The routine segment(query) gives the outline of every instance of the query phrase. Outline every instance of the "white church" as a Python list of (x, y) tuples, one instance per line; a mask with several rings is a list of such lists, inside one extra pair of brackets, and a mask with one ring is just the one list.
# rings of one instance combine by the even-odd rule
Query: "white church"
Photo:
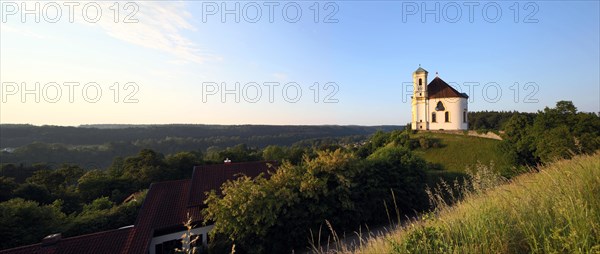
[(436, 75), (436, 77), (427, 85), (428, 72), (420, 66), (413, 74), (412, 118), (411, 126), (413, 130), (468, 130), (468, 124), (467, 117), (468, 113), (468, 95), (457, 91)]

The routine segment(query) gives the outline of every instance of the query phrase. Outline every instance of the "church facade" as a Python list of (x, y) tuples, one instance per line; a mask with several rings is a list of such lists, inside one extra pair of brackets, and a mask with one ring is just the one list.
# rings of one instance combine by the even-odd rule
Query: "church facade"
[(457, 91), (436, 75), (436, 76), (428, 85), (428, 72), (424, 69), (420, 67), (412, 74), (413, 80), (412, 113), (412, 117), (411, 126), (413, 130), (468, 130), (468, 95)]

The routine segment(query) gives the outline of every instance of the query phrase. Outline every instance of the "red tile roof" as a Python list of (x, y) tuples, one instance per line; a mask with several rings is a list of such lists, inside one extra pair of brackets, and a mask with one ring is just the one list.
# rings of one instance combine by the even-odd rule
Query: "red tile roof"
[(52, 246), (44, 246), (37, 244), (0, 251), (0, 254), (38, 253), (42, 254), (65, 253), (147, 253), (150, 242), (155, 232), (161, 230), (175, 228), (184, 224), (189, 214), (197, 226), (203, 220), (201, 213), (205, 196), (204, 192), (215, 189), (220, 193), (220, 187), (225, 181), (235, 179), (241, 175), (254, 177), (269, 170), (274, 170), (277, 164), (273, 162), (248, 162), (246, 163), (232, 163), (194, 167), (193, 179), (160, 182), (151, 184), (138, 216), (134, 227), (108, 231), (62, 239)]
[(229, 163), (214, 165), (206, 165), (194, 167), (194, 171), (192, 177), (192, 184), (190, 192), (189, 206), (204, 205), (203, 203), (206, 198), (205, 192), (213, 190), (220, 194), (220, 186), (228, 180), (237, 178), (236, 175), (245, 175), (249, 177), (255, 177), (262, 173), (266, 174), (269, 170), (273, 171), (276, 167), (277, 163), (273, 161), (263, 161), (259, 162)]
[(468, 97), (465, 93), (461, 93), (456, 90), (449, 85), (439, 77), (435, 77), (429, 84), (427, 87), (428, 94), (429, 98), (448, 98), (453, 97), (468, 98)]
[(116, 253), (120, 253), (124, 252), (124, 248), (131, 232), (133, 231), (133, 227), (107, 231), (67, 238), (63, 239), (52, 245), (35, 244), (1, 251), (0, 253), (23, 254), (73, 254), (88, 253), (93, 254)]

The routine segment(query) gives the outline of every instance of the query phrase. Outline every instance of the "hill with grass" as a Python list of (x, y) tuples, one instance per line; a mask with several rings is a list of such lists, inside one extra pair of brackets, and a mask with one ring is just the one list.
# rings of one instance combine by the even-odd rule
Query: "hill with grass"
[(478, 165), (491, 165), (497, 173), (508, 177), (514, 175), (518, 166), (514, 164), (509, 156), (500, 149), (501, 140), (463, 135), (462, 133), (452, 134), (429, 132), (420, 132), (410, 136), (415, 145), (413, 153), (427, 161), (427, 185), (434, 186), (442, 180), (448, 182), (452, 182), (457, 179), (462, 179), (467, 176), (467, 172), (475, 170)]
[(460, 198), (455, 196), (454, 205), (448, 205), (445, 198), (451, 191), (430, 193), (430, 199), (436, 206), (434, 211), (383, 236), (372, 238), (362, 243), (357, 252), (362, 253), (596, 253), (600, 252), (600, 183), (600, 152), (593, 155), (579, 155), (570, 160), (562, 160), (540, 168), (538, 172), (523, 174), (509, 181), (500, 177), (487, 167), (480, 168), (463, 190)]
[(415, 149), (414, 152), (428, 162), (440, 165), (442, 169), (451, 172), (463, 173), (467, 168), (471, 168), (478, 163), (488, 165), (492, 163), (499, 169), (511, 168), (511, 163), (508, 157), (500, 151), (499, 146), (501, 141), (493, 139), (461, 135), (439, 133), (421, 132), (410, 137), (416, 139), (425, 137), (431, 140), (429, 145)]

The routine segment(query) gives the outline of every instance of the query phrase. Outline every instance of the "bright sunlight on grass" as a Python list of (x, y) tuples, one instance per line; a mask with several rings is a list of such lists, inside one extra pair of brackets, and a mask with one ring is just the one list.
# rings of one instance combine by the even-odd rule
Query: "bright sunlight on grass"
[[(559, 161), (543, 168), (539, 172), (525, 174), (515, 178), (509, 183), (501, 184), (486, 191), (480, 191), (471, 187), (465, 198), (451, 206), (438, 202), (436, 212), (425, 215), (420, 220), (409, 223), (403, 228), (381, 237), (371, 239), (357, 252), (364, 253), (600, 253), (600, 153), (593, 155), (578, 156), (570, 160)], [(481, 186), (475, 183), (470, 186)], [(433, 194), (433, 200), (438, 201)]]

